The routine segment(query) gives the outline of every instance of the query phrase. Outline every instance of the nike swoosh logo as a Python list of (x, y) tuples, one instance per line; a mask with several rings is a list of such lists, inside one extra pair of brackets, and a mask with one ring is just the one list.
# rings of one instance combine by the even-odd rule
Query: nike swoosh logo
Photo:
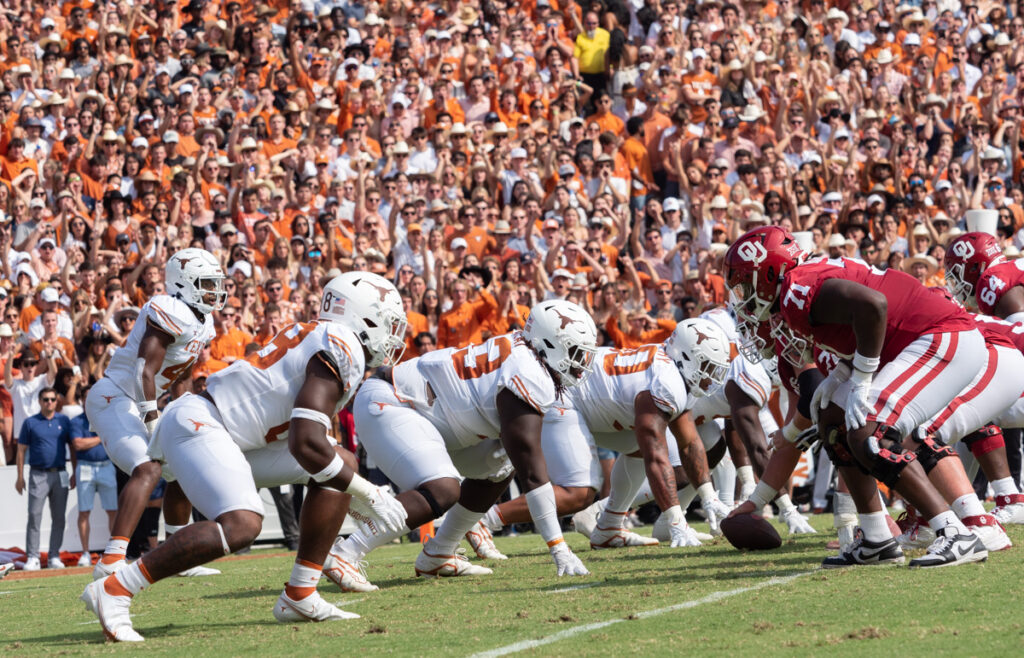
[(868, 547), (863, 544), (858, 548), (858, 555), (862, 560), (866, 560), (878, 557), (881, 554), (885, 551), (890, 548), (889, 544), (884, 544), (881, 546), (874, 548)]

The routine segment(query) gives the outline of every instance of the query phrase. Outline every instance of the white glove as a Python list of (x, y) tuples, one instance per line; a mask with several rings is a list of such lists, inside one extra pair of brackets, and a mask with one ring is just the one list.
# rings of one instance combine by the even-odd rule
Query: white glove
[(866, 424), (868, 414), (873, 413), (873, 407), (868, 401), (872, 380), (872, 374), (854, 369), (850, 380), (852, 384), (846, 402), (846, 424), (847, 430), (851, 431), (861, 428)]
[(684, 515), (679, 505), (675, 505), (667, 510), (663, 513), (668, 523), (671, 542), (670, 547), (672, 548), (702, 545), (695, 532), (687, 523)]
[(802, 515), (797, 508), (794, 507), (782, 513), (781, 517), (788, 527), (790, 534), (816, 534), (817, 532), (814, 528), (809, 525), (807, 518)]
[(844, 362), (840, 362), (838, 366), (825, 378), (815, 391), (812, 397), (810, 408), (813, 423), (817, 424), (820, 410), (826, 408), (831, 402), (832, 396), (839, 387), (849, 379), (852, 371), (851, 367)]
[(353, 517), (365, 525), (368, 531), (374, 535), (385, 533), (404, 532), (407, 512), (402, 504), (384, 488), (372, 486), (365, 490), (358, 487), (356, 492), (351, 485), (348, 492), (352, 494), (350, 513)]
[(712, 485), (709, 481), (697, 488), (701, 499), (701, 506), (705, 513), (710, 529), (710, 534), (717, 536), (722, 534), (719, 525), (719, 521), (727, 517), (731, 511), (730, 508), (720, 501)]
[(584, 576), (590, 574), (582, 562), (569, 548), (563, 540), (551, 548), (550, 552), (557, 569), (557, 575), (560, 577), (564, 575), (577, 576)]

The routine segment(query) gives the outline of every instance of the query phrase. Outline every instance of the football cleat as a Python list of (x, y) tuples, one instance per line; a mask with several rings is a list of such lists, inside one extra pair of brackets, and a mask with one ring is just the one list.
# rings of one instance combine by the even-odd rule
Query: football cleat
[(936, 540), (929, 546), (926, 555), (910, 560), (909, 567), (916, 568), (944, 567), (973, 562), (981, 562), (987, 559), (988, 553), (981, 539), (975, 534), (960, 534), (955, 527), (949, 526), (936, 532)]
[(451, 577), (489, 575), (493, 573), (492, 569), (472, 564), (465, 556), (465, 549), (459, 548), (452, 554), (430, 554), (427, 549), (431, 542), (427, 542), (415, 562), (415, 572), (417, 576), (426, 577)]
[(293, 622), (304, 622), (308, 621), (317, 622), (347, 619), (356, 619), (361, 618), (359, 614), (344, 611), (324, 600), (316, 590), (301, 600), (295, 600), (289, 597), (286, 591), (281, 593), (273, 609), (274, 616), (278, 621), (286, 623)]
[(86, 604), (86, 608), (97, 616), (104, 633), (110, 640), (120, 642), (141, 642), (145, 639), (132, 628), (129, 612), (132, 596), (115, 578), (110, 577), (100, 580), (95, 580), (86, 587), (80, 599)]
[(882, 542), (872, 542), (863, 537), (863, 533), (857, 532), (854, 540), (849, 548), (835, 556), (827, 557), (822, 563), (822, 568), (839, 568), (862, 565), (903, 564), (905, 558), (903, 552), (898, 543), (892, 538)]
[(917, 512), (912, 509), (902, 512), (896, 522), (902, 532), (895, 538), (902, 548), (909, 550), (926, 548), (934, 542), (935, 538), (934, 532)]
[(92, 573), (93, 580), (100, 580), (115, 573), (120, 569), (127, 565), (127, 561), (123, 558), (112, 563), (104, 563), (101, 555), (101, 559), (94, 564), (93, 575)]
[(500, 552), (495, 546), (491, 532), (482, 521), (478, 521), (476, 525), (468, 532), (466, 533), (465, 537), (479, 558), (484, 559), (506, 560), (509, 558)]
[(651, 546), (660, 544), (658, 540), (651, 537), (645, 537), (622, 528), (603, 528), (597, 527), (590, 536), (590, 545), (592, 549), (605, 549), (638, 546)]
[(8, 563), (0, 564), (0, 580), (6, 577), (9, 573), (15, 569), (15, 564), (12, 562)]
[(365, 573), (365, 561), (351, 562), (344, 559), (336, 552), (330, 552), (323, 567), (323, 574), (345, 592), (371, 592), (380, 589), (375, 585), (370, 583)]
[(1008, 549), (1012, 547), (1012, 542), (999, 522), (993, 515), (985, 514), (961, 518), (961, 521), (968, 529), (980, 538), (987, 551), (992, 552)]
[(598, 501), (573, 515), (572, 520), (575, 531), (589, 538), (596, 528), (598, 518), (603, 511), (604, 507), (604, 501)]
[(1024, 494), (1016, 494), (996, 496), (996, 508), (992, 510), (992, 514), (1002, 525), (1013, 524), (1024, 524)]
[(176, 574), (177, 577), (199, 577), (217, 575), (222, 574), (219, 570), (203, 566), (197, 566)]

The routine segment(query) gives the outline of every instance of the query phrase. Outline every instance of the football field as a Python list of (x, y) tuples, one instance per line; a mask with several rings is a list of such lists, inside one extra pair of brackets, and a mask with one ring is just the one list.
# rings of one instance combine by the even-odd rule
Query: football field
[(826, 571), (817, 569), (831, 535), (831, 515), (812, 520), (823, 534), (790, 538), (782, 528), (783, 547), (764, 553), (740, 553), (721, 539), (698, 548), (670, 549), (665, 546), (592, 552), (583, 536), (570, 532), (566, 538), (592, 572), (591, 577), (559, 579), (538, 535), (495, 539), (510, 561), (488, 563), (496, 573), (482, 578), (427, 580), (414, 578), (412, 564), (420, 546), (406, 543), (374, 551), (367, 575), (382, 590), (366, 594), (344, 594), (324, 578), (319, 589), (326, 599), (363, 618), (319, 624), (278, 624), (270, 612), (290, 571), (291, 557), (272, 550), (217, 562), (221, 577), (164, 580), (135, 598), (133, 625), (147, 640), (143, 646), (106, 644), (97, 622), (77, 598), (90, 577), (84, 574), (0, 580), (0, 654), (6, 656), (103, 654), (129, 652), (198, 656), (273, 655), (316, 656), (331, 652), (408, 655), (496, 656), (503, 655), (618, 655), (642, 652), (655, 655), (746, 656), (781, 655), (1019, 655), (1024, 647), (1024, 630), (1019, 613), (1024, 555), (1024, 527), (1008, 530), (1017, 547), (991, 556), (986, 564), (920, 571), (895, 566)]

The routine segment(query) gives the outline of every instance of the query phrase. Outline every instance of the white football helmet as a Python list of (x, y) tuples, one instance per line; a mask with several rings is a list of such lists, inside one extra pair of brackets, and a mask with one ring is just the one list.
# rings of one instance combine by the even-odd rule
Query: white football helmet
[(208, 251), (197, 248), (187, 248), (174, 253), (167, 262), (165, 270), (165, 286), (169, 295), (177, 296), (188, 305), (203, 314), (222, 309), (227, 299), (227, 294), (223, 286), (225, 275), (217, 259)]
[(718, 389), (723, 383), (729, 368), (730, 358), (730, 344), (724, 331), (715, 323), (702, 318), (681, 321), (664, 345), (665, 352), (676, 365), (687, 384), (689, 393), (697, 397), (703, 397)]
[(582, 308), (574, 303), (562, 300), (549, 300), (534, 305), (531, 309), (523, 333), (527, 341), (545, 363), (557, 373), (560, 382), (563, 386), (570, 387), (577, 385), (589, 374), (596, 351), (597, 329), (592, 317)]
[(324, 287), (319, 316), (320, 320), (336, 322), (355, 333), (371, 355), (366, 367), (376, 367), (396, 364), (405, 348), (406, 318), (400, 294), (391, 282), (374, 273), (353, 271), (336, 276)]

